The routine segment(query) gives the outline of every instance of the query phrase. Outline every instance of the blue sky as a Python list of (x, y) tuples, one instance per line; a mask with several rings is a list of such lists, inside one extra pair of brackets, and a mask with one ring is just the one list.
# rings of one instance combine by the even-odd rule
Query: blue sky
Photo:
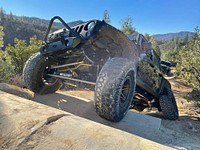
[(22, 15), (26, 16), (37, 17), (45, 19), (50, 19), (52, 16), (57, 15), (61, 16), (67, 22), (78, 20), (103, 19), (102, 18), (104, 10), (108, 10), (110, 17), (112, 25), (120, 29), (120, 21), (128, 16), (133, 17), (133, 25), (139, 33), (145, 33), (153, 34), (162, 33), (160, 34), (167, 33), (183, 31), (193, 31), (196, 26), (200, 26), (200, 0), (56, 0), (0, 0), (0, 5), (7, 13), (11, 12), (16, 15)]

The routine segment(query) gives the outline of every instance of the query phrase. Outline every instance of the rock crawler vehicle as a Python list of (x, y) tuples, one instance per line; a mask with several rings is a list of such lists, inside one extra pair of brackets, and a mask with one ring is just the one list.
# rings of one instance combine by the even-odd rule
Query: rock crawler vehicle
[[(141, 111), (149, 107), (155, 107), (160, 111), (162, 111), (164, 118), (172, 120), (178, 119), (178, 111), (174, 95), (173, 94), (170, 83), (165, 79), (161, 70), (161, 66), (160, 59), (152, 48), (150, 43), (147, 42), (143, 35), (139, 34), (126, 36), (122, 32), (103, 21), (97, 20), (93, 20), (81, 23), (71, 27), (59, 17), (55, 16), (51, 20), (49, 25), (42, 45), (38, 53), (33, 54), (27, 61), (24, 67), (23, 76), (25, 86), (36, 93), (43, 94), (51, 93), (57, 91), (62, 85), (63, 81), (67, 82), (68, 81), (78, 82), (91, 85), (95, 87), (94, 102), (95, 100), (95, 108), (98, 115), (112, 122), (119, 122), (131, 107), (139, 111)], [(53, 23), (57, 18), (65, 27), (50, 34), (50, 31)]]

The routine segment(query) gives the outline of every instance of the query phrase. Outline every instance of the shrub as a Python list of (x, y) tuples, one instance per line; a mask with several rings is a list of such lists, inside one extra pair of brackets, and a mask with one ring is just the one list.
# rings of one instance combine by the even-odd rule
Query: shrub
[(5, 51), (11, 59), (11, 63), (14, 67), (14, 70), (15, 74), (21, 74), (23, 70), (24, 65), (28, 58), (34, 53), (36, 53), (41, 45), (41, 41), (39, 39), (38, 41), (35, 35), (34, 37), (30, 38), (29, 44), (24, 40), (15, 39), (15, 43), (14, 46), (9, 45), (6, 47), (6, 51)]
[(5, 52), (4, 51), (0, 51), (0, 82), (8, 82), (11, 77), (13, 76), (14, 72), (14, 66), (12, 65), (10, 56)]
[[(0, 51), (0, 82), (10, 82), (8, 81), (13, 82), (13, 79), (21, 78), (20, 77), (22, 74), (23, 68), (28, 58), (34, 53), (36, 53), (41, 45), (42, 42), (39, 39), (38, 41), (35, 35), (34, 37), (30, 38), (28, 45), (27, 42), (24, 40), (15, 39), (15, 43), (14, 46), (9, 45), (7, 46), (5, 51)], [(15, 81), (18, 82), (22, 82), (20, 81)], [(12, 81), (11, 80), (12, 78)]]

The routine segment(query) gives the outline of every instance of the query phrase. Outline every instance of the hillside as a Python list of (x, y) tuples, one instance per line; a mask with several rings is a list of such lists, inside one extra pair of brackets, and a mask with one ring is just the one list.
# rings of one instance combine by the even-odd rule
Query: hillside
[[(8, 14), (1, 10), (0, 13), (0, 25), (3, 26), (5, 35), (4, 38), (4, 46), (3, 50), (9, 44), (13, 45), (14, 43), (14, 38), (17, 38), (23, 40), (28, 40), (35, 35), (36, 35), (38, 39), (42, 40), (46, 31), (47, 27), (49, 23), (49, 20), (42, 19), (34, 17), (18, 16), (13, 15), (12, 13)], [(55, 30), (61, 28), (62, 28), (62, 26), (61, 24), (56, 22), (56, 23), (53, 24), (53, 30)], [(77, 21), (71, 22), (70, 21), (69, 26), (72, 26), (78, 23), (83, 22), (79, 20)]]
[(191, 37), (192, 36), (192, 32), (185, 31), (181, 31), (181, 32), (174, 33), (160, 34), (156, 34), (154, 35), (157, 41), (168, 42), (172, 40), (173, 38), (177, 38), (178, 36), (179, 39), (183, 39), (184, 38), (188, 35), (188, 37)]

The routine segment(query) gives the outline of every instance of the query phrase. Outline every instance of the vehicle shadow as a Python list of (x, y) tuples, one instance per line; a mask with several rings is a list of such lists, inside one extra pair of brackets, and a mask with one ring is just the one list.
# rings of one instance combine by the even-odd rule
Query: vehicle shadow
[(120, 130), (127, 132), (131, 134), (137, 135), (141, 137), (149, 139), (152, 135), (153, 134), (159, 130), (161, 123), (161, 119), (156, 118), (130, 111), (127, 114), (124, 119), (117, 123), (114, 123), (106, 120), (98, 116), (95, 111), (94, 105), (94, 101), (92, 100), (86, 100), (88, 99), (74, 97), (60, 93), (53, 93), (55, 94), (41, 95), (35, 95), (34, 101), (53, 107), (70, 113), (83, 118), (88, 119), (95, 122), (100, 123), (107, 126), (113, 127)]
[[(180, 116), (179, 120), (175, 121), (165, 120), (163, 118), (162, 113), (156, 112), (146, 112), (142, 114), (136, 113), (138, 112), (129, 111), (125, 117), (120, 122), (116, 123), (111, 122), (104, 119), (98, 116), (95, 111), (94, 105), (94, 101), (82, 98), (79, 98), (67, 95), (57, 92), (57, 93), (45, 95), (35, 95), (34, 101), (62, 110), (83, 118), (105, 125), (111, 127), (127, 132), (127, 133), (136, 135), (149, 140), (165, 145), (168, 143), (170, 143), (166, 145), (173, 148), (182, 147), (185, 143), (182, 142), (180, 137), (181, 137), (183, 132), (187, 132), (189, 135), (191, 131), (187, 129), (189, 128), (194, 129), (187, 123), (194, 120), (194, 118), (187, 116)], [(188, 144), (198, 143), (198, 141), (191, 142), (191, 140)], [(184, 140), (187, 141), (187, 137), (184, 137)], [(198, 117), (196, 122), (199, 123)], [(180, 139), (175, 141), (172, 139)], [(197, 127), (199, 127), (198, 125), (197, 123)]]

